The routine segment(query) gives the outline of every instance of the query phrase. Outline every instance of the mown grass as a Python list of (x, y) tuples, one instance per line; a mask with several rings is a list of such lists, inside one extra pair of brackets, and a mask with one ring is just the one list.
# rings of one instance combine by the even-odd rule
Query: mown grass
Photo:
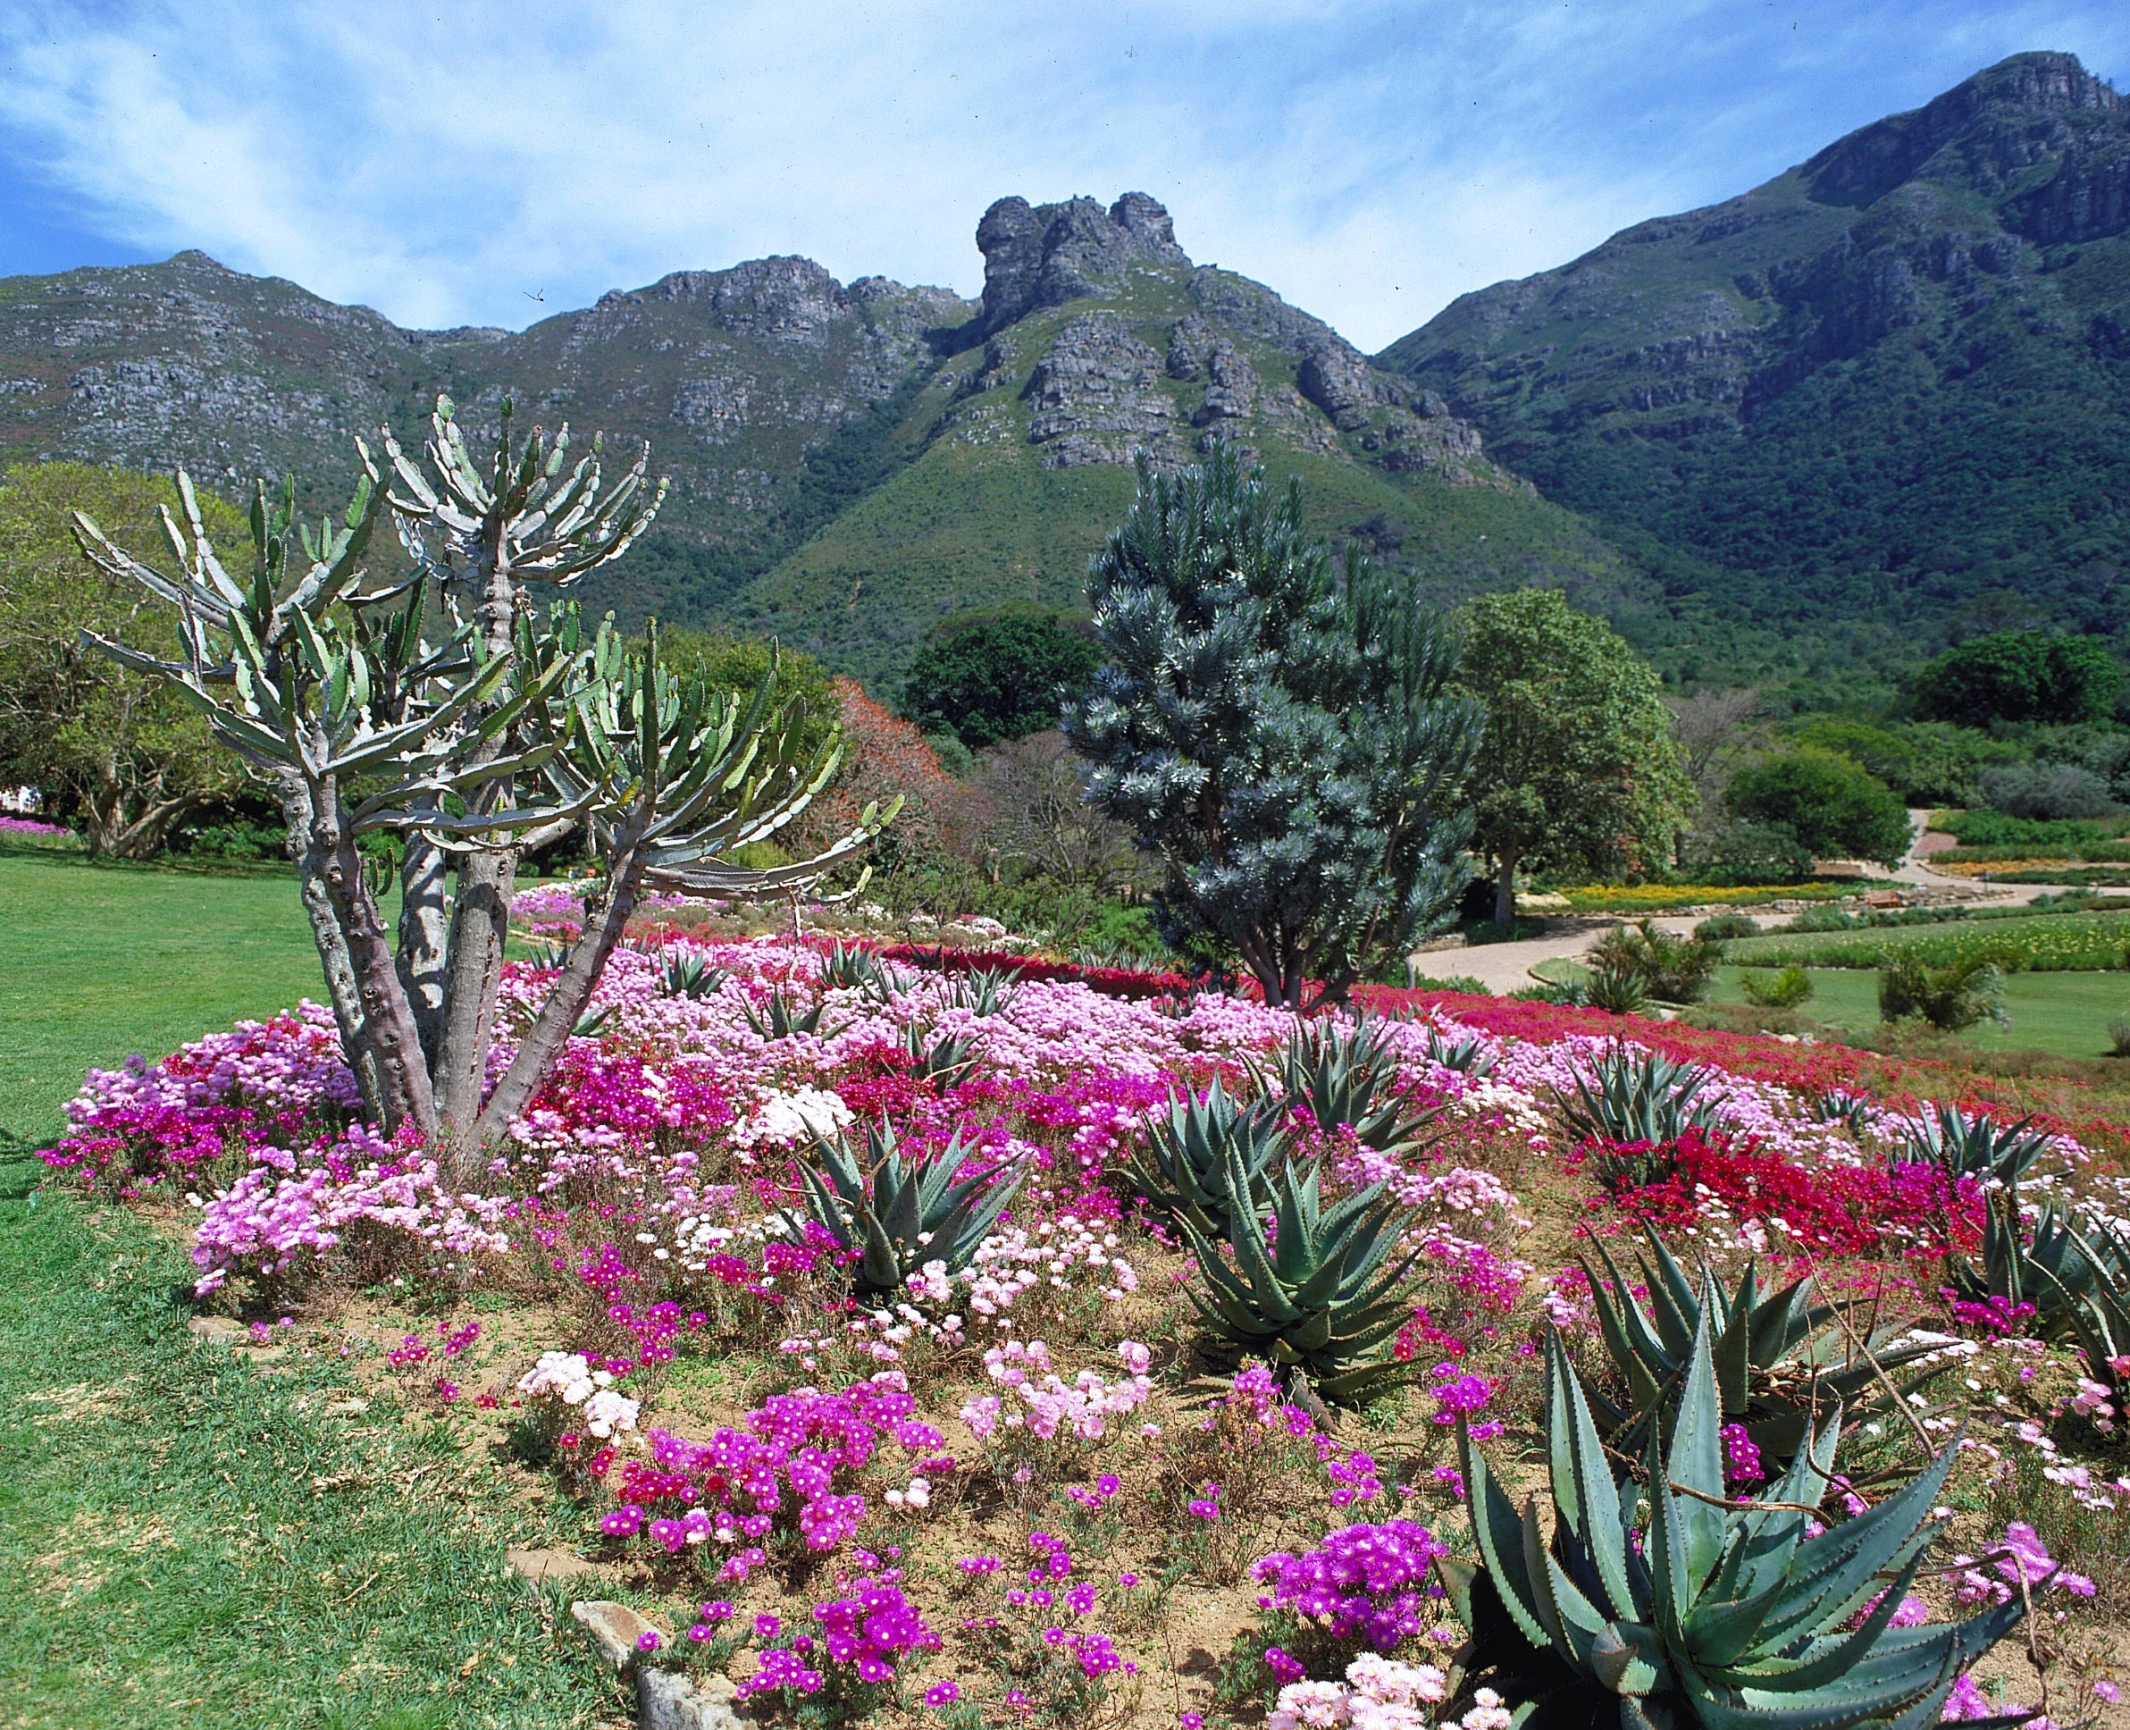
[(1756, 966), (1877, 969), (1894, 953), (1918, 956), (1933, 966), (1987, 952), (2015, 955), (2021, 968), (2032, 971), (2091, 971), (2123, 968), (2126, 942), (2130, 942), (2130, 914), (2058, 914), (2022, 918), (1992, 919), (1920, 927), (1887, 927), (1820, 933), (1780, 933), (1738, 940), (1726, 947), (1727, 959)]
[(504, 1573), (505, 1546), (574, 1540), (582, 1521), (507, 1501), (492, 1463), (442, 1429), (407, 1423), (388, 1397), (358, 1415), (327, 1417), (325, 1403), (350, 1391), (347, 1366), (323, 1330), (276, 1363), (254, 1363), (188, 1332), (190, 1268), (180, 1237), (129, 1211), (88, 1206), (63, 1189), (36, 1187), (43, 1170), (29, 1150), (51, 1136), (81, 1072), (316, 993), (315, 969), (287, 876), (205, 877), (0, 855), (0, 1110), (14, 1139), (0, 1146), (0, 1626), (0, 1724), (45, 1727), (317, 1727), (321, 1730), (412, 1730), (412, 1726), (559, 1726), (618, 1722), (622, 1696), (593, 1670), (556, 1587), (534, 1588)]
[(50, 849), (0, 845), (0, 1149), (19, 1149), (55, 1135), (64, 1125), (59, 1109), (90, 1066), (114, 1067), (133, 1051), (154, 1057), (241, 1016), (265, 1014), (322, 993), (318, 962), (287, 870), (220, 875), (96, 861)]
[[(1984, 1022), (1959, 1037), (1980, 1049), (1998, 1051), (2029, 1050), (2067, 1058), (2100, 1058), (2109, 1054), (2109, 1021), (2130, 1014), (2130, 978), (2120, 973), (2052, 971), (2009, 975), (2005, 982), (2006, 1025)], [(1880, 1028), (1875, 971), (1847, 968), (1808, 968), (1813, 995), (1795, 1008), (1796, 1016), (1860, 1037)], [(1721, 967), (1709, 1000), (1717, 1004), (1746, 1005), (1736, 966)]]

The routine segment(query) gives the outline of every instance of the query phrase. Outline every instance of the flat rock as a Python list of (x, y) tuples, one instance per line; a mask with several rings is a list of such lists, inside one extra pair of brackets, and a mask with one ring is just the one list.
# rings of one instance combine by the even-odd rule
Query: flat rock
[(736, 1687), (727, 1676), (713, 1675), (699, 1680), (680, 1673), (645, 1665), (637, 1673), (639, 1730), (742, 1730), (744, 1722), (735, 1709)]
[(657, 1634), (659, 1647), (671, 1647), (671, 1635), (648, 1621), (631, 1608), (614, 1601), (575, 1601), (570, 1607), (572, 1616), (582, 1625), (602, 1657), (617, 1670), (624, 1670), (634, 1663), (639, 1654), (639, 1642), (645, 1633)]
[(510, 1569), (529, 1580), (560, 1579), (582, 1574), (598, 1574), (604, 1571), (598, 1565), (564, 1549), (512, 1547), (506, 1551), (506, 1564)]
[(187, 1324), (188, 1331), (196, 1337), (206, 1340), (227, 1343), (243, 1338), (246, 1330), (243, 1324), (231, 1318), (215, 1316), (196, 1315), (189, 1318)]
[(361, 1398), (345, 1398), (328, 1402), (322, 1409), (324, 1415), (330, 1417), (347, 1417), (363, 1415), (369, 1409), (369, 1401)]

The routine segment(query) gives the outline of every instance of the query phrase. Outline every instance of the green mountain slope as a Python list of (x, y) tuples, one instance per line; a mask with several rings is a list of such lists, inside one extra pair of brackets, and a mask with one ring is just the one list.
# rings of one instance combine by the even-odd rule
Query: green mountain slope
[(742, 593), (732, 615), (748, 629), (772, 631), (871, 681), (890, 683), (930, 626), (961, 608), (1019, 600), (1076, 606), (1087, 561), (1129, 506), (1135, 450), (1166, 466), (1195, 460), (1216, 438), (1237, 442), (1277, 477), (1298, 476), (1315, 523), (1327, 533), (1364, 536), (1380, 555), (1418, 566), (1442, 598), (1520, 582), (1561, 583), (1604, 611), (1639, 617), (1649, 612), (1649, 585), (1593, 532), (1488, 459), (1469, 429), (1426, 400), (1409, 400), (1326, 328), (1244, 278), (1194, 267), (1180, 255), (1089, 278), (1066, 303), (980, 317), (989, 338), (944, 360), (912, 402), (898, 441), (907, 461)]
[(1376, 358), (1418, 388), (1435, 390), (1486, 433), (1490, 450), (1553, 498), (1599, 521), (1621, 547), (1661, 572), (1680, 615), (1818, 627), (1799, 639), (1822, 657), (1907, 660), (1950, 637), (2012, 620), (2122, 633), (2130, 609), (2130, 103), (2066, 55), (2029, 53), (1989, 69), (1921, 109), (1863, 128), (1768, 184), (1714, 207), (1633, 227), (1565, 267), (1466, 296)]
[(1560, 582), (1655, 642), (1676, 628), (1659, 595), (1605, 540), (1497, 463), (1439, 397), (1377, 370), (1331, 329), (1245, 277), (1192, 265), (1158, 202), (1130, 193), (1113, 203), (998, 201), (977, 228), (987, 273), (981, 302), (868, 277), (844, 286), (807, 259), (772, 257), (713, 272), (684, 271), (515, 332), (402, 330), (367, 309), (339, 307), (286, 282), (241, 276), (194, 252), (155, 266), (0, 281), (0, 459), (64, 457), (163, 468), (178, 462), (232, 492), (257, 473), (297, 472), (314, 507), (345, 495), (353, 437), (388, 423), (412, 437), (436, 392), (449, 392), (472, 430), (491, 432), (507, 392), (520, 419), (603, 431), (623, 462), (644, 439), (674, 488), (658, 526), (621, 565), (584, 585), (588, 606), (775, 632), (888, 689), (928, 628), (952, 611), (1023, 598), (1076, 605), (1084, 566), (1129, 504), (1135, 452), (1168, 467), (1192, 461), (1215, 439), (1237, 439), (1278, 475), (1301, 475), (1319, 525), (1423, 568), (1444, 598), (1503, 583)]

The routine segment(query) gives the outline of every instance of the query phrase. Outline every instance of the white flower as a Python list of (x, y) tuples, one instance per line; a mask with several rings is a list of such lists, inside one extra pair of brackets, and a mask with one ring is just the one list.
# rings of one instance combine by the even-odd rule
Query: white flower
[(609, 1439), (617, 1430), (624, 1431), (635, 1429), (641, 1403), (609, 1390), (603, 1389), (589, 1398), (584, 1405), (583, 1416), (589, 1434), (601, 1439)]

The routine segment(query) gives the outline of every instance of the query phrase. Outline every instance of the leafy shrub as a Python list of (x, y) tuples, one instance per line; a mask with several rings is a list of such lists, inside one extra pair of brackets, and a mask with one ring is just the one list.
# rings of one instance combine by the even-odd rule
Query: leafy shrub
[(2100, 826), (2088, 820), (2046, 820), (2012, 815), (1998, 808), (1950, 813), (1933, 821), (1933, 829), (1953, 835), (1962, 847), (2017, 847), (2037, 850), (2091, 845), (2108, 839)]
[(1784, 737), (1797, 745), (1812, 746), (1853, 758), (1911, 805), (1969, 804), (1977, 797), (1977, 771), (1986, 764), (2016, 760), (2024, 754), (2021, 746), (1994, 738), (1976, 729), (1942, 722), (1903, 721), (1881, 724), (1817, 715), (1785, 726)]
[(1813, 858), (1791, 829), (1780, 823), (1731, 821), (1692, 836), (1684, 850), (1681, 868), (1697, 879), (1719, 886), (1766, 885), (1800, 883), (1812, 875)]
[(1657, 930), (1647, 918), (1632, 929), (1622, 927), (1608, 934), (1592, 951), (1592, 969), (1632, 972), (1646, 994), (1663, 1002), (1679, 1004), (1696, 1002), (1706, 995), (1712, 975), (1722, 956), (1722, 943), (1699, 936), (1679, 937)]
[(1924, 718), (1984, 729), (1994, 722), (2072, 723), (2103, 720), (2109, 715), (2120, 675), (2104, 639), (2096, 637), (2049, 637), (2037, 632), (2000, 632), (1973, 639), (1940, 655), (1917, 674), (1912, 687), (1916, 712)]
[(1854, 929), (1860, 923), (1852, 914), (1838, 907), (1807, 908), (1792, 919), (1787, 931), (1795, 933), (1819, 933)]
[(1987, 1018), (2002, 1024), (2006, 1019), (2002, 1006), (2003, 970), (1994, 956), (1979, 954), (1934, 968), (1913, 951), (1897, 955), (1880, 971), (1878, 991), (1881, 1019), (1889, 1023), (1916, 1016), (1945, 1031), (1962, 1031)]
[(1457, 975), (1440, 977), (1409, 970), (1406, 982), (1408, 989), (1423, 991), (1437, 991), (1473, 995), (1489, 995), (1489, 989), (1484, 982), (1473, 976)]
[(1783, 968), (1771, 975), (1755, 968), (1741, 971), (1740, 984), (1747, 1001), (1759, 1007), (1784, 1009), (1794, 1007), (1810, 998), (1815, 990), (1809, 975), (1803, 968), (1792, 965)]
[(1081, 695), (1103, 660), (1103, 652), (1084, 630), (1076, 630), (1055, 612), (1030, 610), (993, 612), (949, 619), (936, 628), (918, 651), (905, 682), (902, 711), (929, 734), (950, 734), (973, 751), (1058, 726), (1061, 698)]
[(1851, 857), (1893, 864), (1906, 855), (1911, 834), (1906, 809), (1892, 791), (1851, 759), (1820, 751), (1806, 750), (1765, 760), (1734, 777), (1727, 796), (1733, 812), (1745, 821), (1786, 827), (1797, 844), (1818, 857)]
[(2130, 1057), (2130, 1017), (2117, 1016), (2111, 1019), (2109, 1025), (2110, 1055), (2117, 1057)]
[(1757, 921), (1746, 915), (1738, 913), (1724, 913), (1705, 919), (1694, 927), (1694, 937), (1717, 942), (1758, 935), (1761, 929)]
[[(2116, 808), (2107, 782), (2089, 770), (2073, 765), (2035, 762), (1982, 770), (1979, 784), (1991, 807), (2012, 817), (2046, 822), (2101, 817)], [(2098, 833), (2078, 836), (2078, 840), (2099, 839)]]
[(263, 861), (287, 858), (287, 829), (281, 825), (236, 821), (187, 829), (172, 836), (169, 850), (195, 857), (219, 858), (235, 861)]

